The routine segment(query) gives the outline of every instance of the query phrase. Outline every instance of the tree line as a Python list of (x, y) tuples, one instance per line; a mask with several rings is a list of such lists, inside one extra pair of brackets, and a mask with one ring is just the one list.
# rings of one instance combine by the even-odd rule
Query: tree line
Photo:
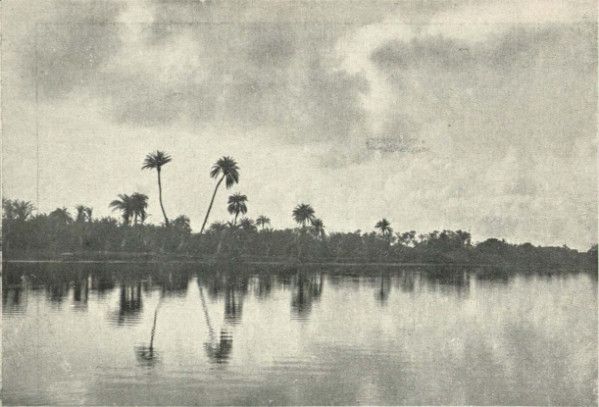
[(584, 254), (565, 247), (536, 247), (529, 243), (517, 245), (493, 238), (473, 245), (470, 232), (445, 230), (420, 235), (414, 231), (394, 232), (391, 223), (385, 217), (373, 225), (375, 230), (369, 232), (327, 233), (324, 224), (310, 204), (300, 203), (291, 210), (291, 217), (297, 224), (297, 228), (273, 229), (269, 218), (263, 214), (254, 219), (248, 218), (248, 196), (237, 192), (228, 196), (226, 203), (231, 219), (226, 222), (217, 221), (207, 225), (219, 189), (224, 182), (226, 190), (239, 183), (241, 170), (233, 158), (225, 156), (216, 161), (209, 173), (215, 184), (199, 233), (192, 233), (189, 217), (182, 215), (169, 219), (164, 205), (162, 178), (163, 167), (173, 160), (171, 156), (163, 151), (156, 151), (145, 156), (141, 169), (156, 169), (159, 202), (164, 221), (161, 225), (146, 224), (149, 197), (143, 193), (120, 194), (107, 206), (120, 213), (120, 221), (112, 217), (93, 217), (93, 208), (78, 204), (72, 216), (67, 208), (58, 208), (48, 214), (38, 213), (30, 202), (16, 199), (3, 199), (3, 253), (7, 258), (34, 253), (52, 256), (63, 253), (98, 255), (110, 253), (112, 257), (127, 254), (172, 254), (216, 259), (243, 260), (277, 259), (289, 261), (339, 262), (375, 262), (488, 264), (519, 264), (538, 267), (558, 266), (577, 267), (590, 265), (596, 268), (597, 244)]

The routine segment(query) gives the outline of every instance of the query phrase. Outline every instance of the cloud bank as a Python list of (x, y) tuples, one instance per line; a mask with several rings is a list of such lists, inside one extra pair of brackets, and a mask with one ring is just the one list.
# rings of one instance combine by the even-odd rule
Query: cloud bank
[[(10, 69), (5, 73), (9, 112), (5, 148), (31, 160), (32, 128), (25, 123), (41, 111), (47, 160), (62, 155), (59, 148), (83, 151), (82, 140), (91, 148), (84, 158), (99, 168), (140, 158), (144, 145), (167, 146), (185, 156), (190, 149), (210, 161), (242, 144), (239, 155), (253, 175), (247, 182), (259, 203), (277, 200), (272, 217), (290, 225), (287, 212), (294, 200), (311, 199), (333, 229), (369, 229), (377, 217), (388, 216), (396, 221), (398, 229), (470, 228), (479, 237), (502, 236), (516, 240), (556, 244), (567, 242), (583, 247), (596, 240), (597, 186), (595, 163), (597, 40), (596, 12), (592, 2), (482, 2), (478, 3), (404, 2), (346, 3), (267, 3), (175, 2), (167, 0), (150, 2), (81, 1), (71, 2), (42, 1), (25, 7), (12, 3), (6, 8), (5, 41)], [(43, 170), (59, 190), (86, 190), (80, 170), (60, 170), (61, 162), (54, 162)], [(20, 185), (18, 177), (32, 178), (24, 164), (9, 160), (5, 162), (5, 188), (15, 195), (31, 194), (31, 189)], [(201, 203), (191, 204), (188, 190), (176, 187), (177, 210), (199, 216)], [(266, 159), (276, 164), (285, 180), (269, 180)], [(112, 153), (107, 165), (90, 156), (92, 150)], [(58, 205), (59, 194), (47, 191), (47, 206)], [(106, 186), (114, 194), (121, 184), (109, 179)], [(33, 110), (35, 82), (38, 96), (37, 113)], [(137, 177), (133, 171), (118, 182)], [(153, 188), (144, 182), (128, 186)], [(95, 170), (85, 169), (87, 180)]]

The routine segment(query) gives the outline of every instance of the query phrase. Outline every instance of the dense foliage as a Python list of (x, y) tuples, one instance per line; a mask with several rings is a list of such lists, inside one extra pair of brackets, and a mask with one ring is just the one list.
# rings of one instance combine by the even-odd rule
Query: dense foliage
[(264, 216), (259, 217), (257, 222), (245, 217), (237, 220), (237, 216), (242, 212), (237, 204), (231, 211), (234, 221), (226, 223), (215, 222), (202, 234), (192, 233), (188, 217), (180, 216), (171, 221), (169, 227), (130, 222), (125, 219), (120, 223), (113, 217), (93, 218), (91, 208), (81, 206), (74, 218), (66, 208), (59, 208), (48, 214), (33, 214), (33, 207), (30, 203), (17, 200), (3, 200), (3, 251), (6, 259), (32, 255), (54, 257), (59, 255), (119, 257), (133, 255), (146, 256), (175, 255), (227, 260), (263, 261), (352, 263), (389, 263), (393, 262), (412, 263), (431, 263), (515, 265), (530, 267), (597, 267), (597, 245), (584, 254), (566, 247), (538, 247), (531, 244), (512, 244), (496, 239), (489, 239), (477, 244), (472, 244), (470, 232), (445, 230), (419, 235), (414, 231), (393, 233), (389, 222), (385, 220), (375, 225), (379, 232), (326, 233), (322, 221), (314, 217), (313, 209), (302, 203), (291, 213), (300, 226), (295, 229), (276, 230), (269, 227), (269, 220)]

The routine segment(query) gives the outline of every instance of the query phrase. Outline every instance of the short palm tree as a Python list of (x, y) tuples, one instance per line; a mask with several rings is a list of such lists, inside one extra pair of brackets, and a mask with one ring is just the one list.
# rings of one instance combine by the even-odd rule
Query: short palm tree
[(244, 218), (241, 218), (239, 224), (241, 229), (248, 232), (255, 231), (256, 231), (256, 229), (255, 222), (251, 219), (246, 217), (242, 217)]
[(138, 217), (142, 225), (147, 217), (146, 211), (148, 204), (148, 196), (144, 194), (138, 193), (133, 193), (131, 196), (133, 206), (134, 222), (137, 225)]
[(393, 232), (393, 230), (390, 225), (390, 222), (385, 218), (383, 218), (375, 224), (375, 228), (380, 230), (381, 233), (383, 237), (385, 237), (389, 242), (391, 236)]
[(227, 189), (239, 182), (239, 168), (236, 162), (232, 157), (224, 156), (217, 161), (213, 166), (210, 172), (210, 177), (219, 179), (216, 185), (207, 211), (200, 232), (202, 234), (206, 225), (217, 192), (219, 187), (224, 180)]
[(151, 153), (147, 155), (143, 163), (142, 169), (156, 169), (157, 173), (159, 194), (159, 201), (163, 216), (165, 221), (165, 225), (169, 227), (169, 221), (164, 208), (162, 197), (161, 173), (161, 169), (165, 164), (169, 163), (172, 159), (168, 154), (162, 151), (157, 150), (156, 152)]
[(77, 212), (76, 218), (76, 222), (80, 223), (84, 222), (86, 218), (86, 214), (85, 211), (86, 207), (83, 205), (79, 205), (75, 208)]
[(93, 209), (94, 208), (89, 207), (85, 207), (84, 210), (87, 221), (91, 223), (93, 219), (92, 217)]
[(2, 201), (3, 217), (10, 220), (15, 220), (24, 221), (31, 216), (35, 208), (29, 201), (16, 200), (12, 200), (3, 198)]
[(270, 219), (267, 217), (263, 215), (260, 215), (256, 220), (256, 225), (260, 227), (264, 230), (264, 228), (267, 226), (265, 225), (270, 225)]
[(233, 224), (235, 226), (237, 222), (237, 219), (240, 213), (242, 214), (246, 214), (248, 209), (246, 204), (248, 200), (247, 196), (239, 193), (234, 194), (229, 196), (227, 209), (230, 214), (234, 214), (235, 216)]
[(129, 225), (132, 216), (134, 216), (134, 204), (131, 196), (126, 194), (119, 194), (118, 197), (120, 199), (113, 200), (109, 205), (114, 211), (118, 210), (121, 211), (121, 215), (123, 219), (123, 224)]
[(317, 237), (325, 238), (325, 230), (324, 225), (322, 220), (318, 218), (316, 218), (312, 221), (312, 225), (314, 233)]
[(308, 223), (312, 223), (315, 218), (315, 212), (311, 205), (302, 203), (298, 205), (293, 209), (292, 214), (293, 219), (304, 229)]
[(64, 224), (69, 224), (73, 222), (73, 220), (67, 209), (63, 207), (64, 208), (57, 208), (48, 215), (50, 218)]

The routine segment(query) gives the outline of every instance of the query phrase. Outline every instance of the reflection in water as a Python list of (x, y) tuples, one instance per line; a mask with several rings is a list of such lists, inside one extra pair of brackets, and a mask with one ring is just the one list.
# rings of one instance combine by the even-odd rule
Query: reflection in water
[(376, 298), (381, 305), (386, 304), (391, 288), (391, 276), (387, 273), (382, 273), (380, 279), (380, 287), (376, 294)]
[(120, 288), (119, 305), (117, 320), (117, 325), (122, 325), (126, 323), (132, 323), (138, 320), (143, 307), (142, 296), (142, 290), (141, 281), (136, 284), (121, 284)]
[(221, 329), (219, 338), (216, 337), (210, 318), (202, 288), (200, 284), (199, 288), (199, 292), (205, 320), (209, 334), (209, 341), (204, 343), (204, 349), (210, 361), (219, 364), (223, 364), (227, 362), (232, 349), (233, 339), (231, 333)]
[(73, 305), (76, 309), (83, 310), (87, 309), (89, 293), (89, 279), (87, 274), (80, 276), (74, 281), (73, 288)]
[(233, 339), (231, 334), (225, 330), (221, 330), (220, 335), (218, 341), (211, 341), (204, 344), (205, 351), (211, 362), (219, 364), (223, 364), (228, 362), (232, 349), (233, 343)]
[(323, 285), (323, 273), (308, 273), (300, 269), (292, 281), (292, 285), (294, 286), (294, 292), (292, 296), (291, 305), (292, 313), (301, 319), (307, 318), (312, 310), (313, 301), (319, 299), (322, 293)]
[[(217, 268), (194, 265), (9, 265), (3, 274), (3, 400), (7, 405), (131, 404), (226, 405), (405, 404), (415, 405), (496, 404), (561, 404), (596, 405), (597, 345), (596, 331), (597, 281), (596, 274), (517, 274), (507, 269), (465, 269), (442, 267), (400, 269), (354, 268), (319, 269), (305, 268)], [(149, 326), (132, 323), (147, 320)]]
[(154, 314), (153, 323), (150, 336), (149, 346), (144, 346), (144, 345), (135, 347), (134, 349), (137, 359), (141, 365), (148, 367), (154, 366), (158, 361), (158, 352), (155, 351), (154, 346), (154, 337), (155, 335), (158, 311), (161, 304), (160, 300), (157, 306), (156, 306)]

